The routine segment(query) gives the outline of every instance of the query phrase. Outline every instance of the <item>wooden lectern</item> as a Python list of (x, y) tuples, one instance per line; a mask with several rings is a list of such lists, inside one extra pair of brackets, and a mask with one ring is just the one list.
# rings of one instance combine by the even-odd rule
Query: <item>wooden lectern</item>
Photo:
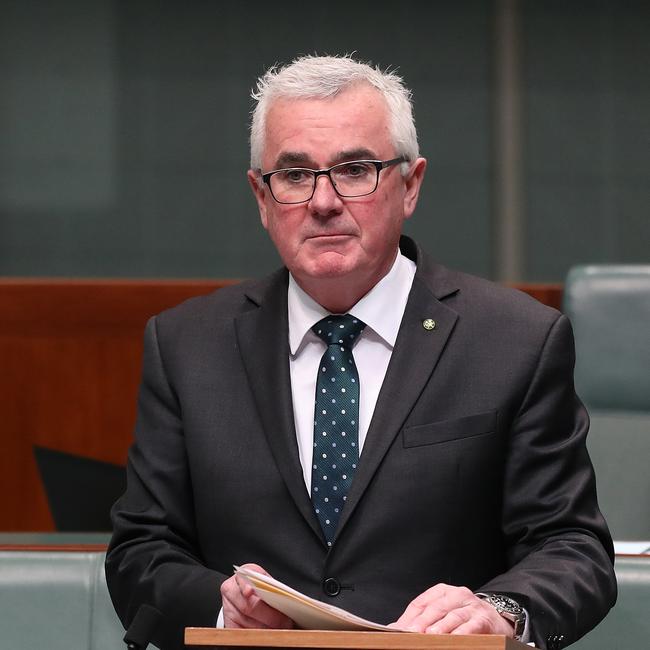
[(231, 648), (265, 649), (270, 648), (289, 648), (319, 650), (498, 650), (528, 650), (528, 646), (501, 635), (438, 635), (392, 632), (284, 630), (233, 629), (197, 628), (185, 628), (185, 643), (188, 648), (218, 649)]

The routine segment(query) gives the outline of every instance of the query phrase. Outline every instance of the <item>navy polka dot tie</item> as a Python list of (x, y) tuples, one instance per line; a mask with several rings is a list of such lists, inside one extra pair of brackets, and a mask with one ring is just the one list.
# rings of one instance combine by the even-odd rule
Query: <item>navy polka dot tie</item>
[(358, 422), (359, 410), (359, 378), (352, 352), (352, 346), (365, 326), (363, 322), (349, 315), (331, 315), (318, 322), (312, 329), (328, 346), (320, 362), (316, 387), (311, 495), (314, 507), (329, 547), (335, 535), (339, 519), (359, 458)]

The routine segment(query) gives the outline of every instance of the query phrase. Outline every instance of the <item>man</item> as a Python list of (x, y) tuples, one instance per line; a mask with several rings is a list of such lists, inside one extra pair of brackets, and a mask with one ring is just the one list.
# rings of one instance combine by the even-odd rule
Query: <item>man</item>
[(242, 579), (232, 576), (232, 564), (254, 566), (308, 594), (370, 619), (425, 633), (505, 633), (552, 649), (575, 641), (603, 617), (615, 600), (611, 539), (596, 503), (594, 476), (584, 443), (589, 420), (573, 389), (573, 341), (567, 318), (524, 295), (434, 264), (400, 229), (415, 209), (427, 161), (419, 156), (408, 91), (398, 77), (345, 57), (302, 57), (287, 67), (270, 71), (259, 81), (251, 130), (251, 170), (247, 173), (263, 222), (286, 267), (266, 279), (244, 283), (185, 303), (152, 319), (148, 325), (135, 442), (129, 457), (127, 491), (113, 509), (114, 533), (106, 563), (108, 586), (123, 623), (128, 624), (143, 603), (157, 607), (165, 616), (154, 642), (162, 648), (181, 647), (184, 626), (292, 627), (293, 621), (260, 601)]

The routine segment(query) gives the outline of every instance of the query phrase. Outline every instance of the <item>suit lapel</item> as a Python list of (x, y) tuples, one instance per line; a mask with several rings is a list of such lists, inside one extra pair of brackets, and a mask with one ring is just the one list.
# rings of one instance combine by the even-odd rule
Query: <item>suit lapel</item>
[[(458, 316), (456, 312), (442, 303), (439, 299), (457, 291), (453, 285), (448, 285), (440, 266), (433, 270), (418, 250), (417, 260), (418, 268), (409, 297), (396, 342), (369, 428), (359, 463), (338, 528), (339, 533), (349, 519), (394, 439), (400, 430), (434, 370), (452, 332)], [(423, 323), (428, 318), (435, 322), (433, 329), (426, 329)]]
[(297, 507), (316, 534), (322, 539), (322, 533), (305, 486), (296, 437), (290, 383), (287, 302), (287, 272), (283, 271), (273, 276), (269, 287), (248, 292), (248, 297), (257, 307), (236, 317), (235, 326), (242, 359), (266, 437), (277, 467)]

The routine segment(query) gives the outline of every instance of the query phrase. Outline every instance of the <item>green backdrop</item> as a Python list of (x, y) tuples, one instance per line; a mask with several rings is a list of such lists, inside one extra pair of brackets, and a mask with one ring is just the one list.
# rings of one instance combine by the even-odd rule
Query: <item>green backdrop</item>
[[(62, 0), (53, 4), (34, 0), (4, 0), (0, 23), (0, 275), (245, 277), (262, 274), (279, 263), (259, 223), (256, 208), (246, 182), (249, 93), (257, 75), (273, 62), (289, 60), (299, 53), (357, 53), (359, 58), (397, 67), (414, 93), (421, 148), (430, 163), (419, 208), (407, 228), (439, 261), (485, 276), (495, 276), (494, 191), (495, 22), (501, 3), (484, 0), (302, 3), (260, 2), (228, 3), (206, 0)], [(572, 263), (647, 261), (650, 238), (648, 173), (650, 169), (649, 3), (644, 2), (530, 1), (517, 3), (521, 36), (521, 89), (524, 109), (523, 154), (523, 271), (520, 280), (561, 280)]]

